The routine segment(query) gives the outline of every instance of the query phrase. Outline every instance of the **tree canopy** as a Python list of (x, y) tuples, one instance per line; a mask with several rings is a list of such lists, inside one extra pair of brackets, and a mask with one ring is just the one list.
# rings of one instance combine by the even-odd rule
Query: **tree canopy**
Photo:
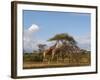
[(62, 43), (67, 42), (71, 44), (74, 44), (75, 46), (76, 42), (72, 36), (71, 36), (67, 33), (59, 33), (61, 34), (57, 34), (53, 37), (48, 40), (49, 41), (61, 41)]

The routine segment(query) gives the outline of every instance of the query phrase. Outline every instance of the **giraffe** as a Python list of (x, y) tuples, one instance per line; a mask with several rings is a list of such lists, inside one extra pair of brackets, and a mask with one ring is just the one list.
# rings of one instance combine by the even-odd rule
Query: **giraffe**
[(78, 65), (80, 59), (79, 54), (80, 56), (81, 50), (77, 45), (70, 45), (71, 51), (72, 52), (68, 54), (70, 54), (70, 60), (71, 62), (76, 61)]
[(56, 41), (55, 45), (52, 46), (47, 49), (43, 52), (43, 62), (47, 55), (48, 55), (52, 57), (52, 52), (55, 47), (56, 49), (57, 43)]
[[(53, 60), (56, 54), (57, 56), (57, 54), (61, 56), (61, 57), (64, 62), (65, 57), (67, 56), (69, 58), (69, 62), (76, 56), (77, 57), (78, 53), (80, 53), (80, 48), (78, 46), (74, 45), (75, 46), (71, 45), (63, 44), (61, 46), (57, 47), (52, 50), (52, 58)], [(75, 59), (78, 61), (78, 58), (76, 58)], [(74, 53), (75, 53), (75, 54), (74, 55)]]
[[(70, 60), (73, 59), (74, 55), (74, 54), (71, 53), (77, 53), (75, 55), (76, 57), (78, 52), (79, 53), (80, 52), (80, 48), (78, 46), (74, 45), (64, 44), (66, 43), (59, 45), (57, 44), (60, 42), (56, 42), (56, 44), (47, 49), (43, 52), (43, 59), (45, 59), (47, 55), (49, 55), (51, 60), (53, 60), (56, 54), (57, 55), (59, 56), (57, 57), (61, 56), (64, 61), (64, 59), (65, 57), (63, 56), (67, 56)], [(77, 58), (76, 59), (77, 61)]]
[(61, 44), (62, 45), (59, 45), (55, 48), (52, 50), (52, 61), (54, 59), (55, 55), (58, 55), (58, 58), (60, 55), (63, 59), (64, 57), (63, 58), (65, 51), (66, 53), (66, 48), (65, 50), (66, 46)]

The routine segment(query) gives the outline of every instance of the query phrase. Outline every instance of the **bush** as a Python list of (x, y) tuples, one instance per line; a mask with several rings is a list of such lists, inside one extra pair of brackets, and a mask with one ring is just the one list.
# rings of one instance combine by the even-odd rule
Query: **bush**
[(43, 61), (43, 57), (42, 54), (38, 53), (24, 53), (23, 58), (24, 61), (28, 62), (32, 61), (36, 62), (40, 62)]
[(34, 55), (36, 56), (31, 56), (31, 61), (39, 62), (43, 61), (43, 58), (39, 55)]

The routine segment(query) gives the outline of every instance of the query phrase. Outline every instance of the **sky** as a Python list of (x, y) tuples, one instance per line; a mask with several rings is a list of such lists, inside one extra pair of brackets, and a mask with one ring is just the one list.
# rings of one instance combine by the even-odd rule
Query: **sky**
[(91, 25), (90, 21), (91, 19), (91, 15), (88, 13), (79, 13), (67, 12), (63, 12), (47, 11), (39, 11), (27, 10), (23, 10), (23, 29), (24, 35), (23, 33), (24, 39), (23, 37), (24, 43), (24, 50), (27, 52), (32, 52), (34, 48), (35, 49), (39, 49), (37, 48), (37, 44), (41, 43), (45, 43), (48, 44), (47, 40), (52, 37), (56, 34), (61, 33), (67, 33), (74, 37), (74, 38), (77, 42), (79, 47), (87, 50), (90, 50), (90, 39), (91, 29)]

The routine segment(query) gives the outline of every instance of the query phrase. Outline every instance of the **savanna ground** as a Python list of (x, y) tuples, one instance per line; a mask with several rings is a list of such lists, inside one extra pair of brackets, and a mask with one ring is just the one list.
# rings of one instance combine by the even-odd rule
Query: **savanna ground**
[[(76, 53), (72, 54), (74, 53), (66, 54), (64, 58), (59, 57), (58, 59), (56, 55), (55, 58), (52, 60), (50, 60), (50, 56), (46, 56), (48, 57), (44, 60), (43, 61), (43, 57), (42, 53), (24, 53), (23, 56), (23, 69), (27, 69), (38, 68), (53, 67), (67, 67), (82, 66), (87, 66), (91, 65), (91, 55), (90, 54), (92, 54), (90, 52), (86, 53), (82, 53), (74, 54)], [(70, 56), (70, 57), (67, 56), (71, 55)]]

